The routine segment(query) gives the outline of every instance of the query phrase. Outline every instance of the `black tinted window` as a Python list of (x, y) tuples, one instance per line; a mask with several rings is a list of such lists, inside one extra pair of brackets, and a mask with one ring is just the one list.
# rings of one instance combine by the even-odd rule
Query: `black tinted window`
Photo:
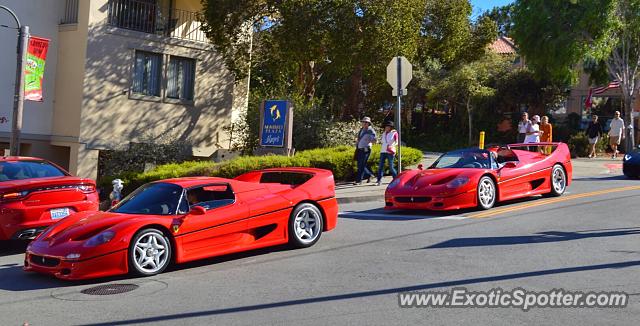
[(42, 161), (11, 161), (7, 162), (0, 162), (0, 181), (6, 181), (27, 179), (64, 176), (66, 175), (63, 171), (48, 162)]
[(161, 183), (152, 183), (141, 187), (127, 197), (114, 208), (110, 211), (118, 213), (135, 214), (163, 215), (173, 215), (177, 214), (179, 202), (183, 192), (183, 188), (175, 184)]

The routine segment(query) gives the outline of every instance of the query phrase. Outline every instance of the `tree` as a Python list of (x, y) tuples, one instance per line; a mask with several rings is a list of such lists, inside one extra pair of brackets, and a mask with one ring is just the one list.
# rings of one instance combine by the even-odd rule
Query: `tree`
[[(578, 0), (566, 1), (520, 0), (515, 3), (514, 16), (514, 37), (529, 65), (539, 74), (559, 81), (575, 83), (583, 62), (590, 61), (602, 62), (606, 68), (610, 79), (620, 80), (624, 103), (626, 121), (633, 125), (632, 102), (635, 94), (640, 86), (640, 37), (640, 0)], [(634, 148), (633, 129), (627, 128), (626, 150), (630, 151)]]
[(494, 7), (493, 9), (485, 11), (479, 18), (483, 18), (486, 17), (496, 23), (498, 30), (499, 36), (510, 36), (512, 31), (513, 25), (513, 21), (512, 17), (514, 8), (514, 4), (510, 4), (498, 7)]
[(462, 65), (450, 73), (450, 75), (443, 79), (431, 93), (430, 96), (436, 98), (445, 98), (453, 103), (462, 105), (465, 109), (468, 131), (468, 141), (470, 145), (474, 142), (474, 115), (479, 114), (492, 114), (492, 112), (476, 112), (476, 108), (479, 103), (486, 100), (491, 97), (496, 93), (496, 82), (499, 77), (507, 73), (510, 68), (511, 64), (509, 60), (494, 53), (487, 51), (484, 55), (477, 60)]
[[(265, 0), (258, 1), (241, 0), (204, 0), (205, 32), (238, 79), (246, 77), (251, 48), (251, 60), (262, 64), (267, 78), (280, 74), (281, 79), (271, 81), (291, 84), (293, 94), (305, 96), (310, 103), (314, 98), (326, 95), (332, 98), (341, 97), (342, 116), (346, 118), (360, 115), (359, 109), (365, 107), (366, 96), (376, 95), (381, 87), (386, 87), (384, 78), (386, 65), (392, 56), (403, 55), (411, 60), (417, 56), (420, 31), (426, 0)], [(245, 32), (248, 27), (252, 28), (256, 42), (251, 43)], [(329, 94), (317, 94), (318, 89), (328, 90)], [(321, 86), (324, 76), (332, 76)]]

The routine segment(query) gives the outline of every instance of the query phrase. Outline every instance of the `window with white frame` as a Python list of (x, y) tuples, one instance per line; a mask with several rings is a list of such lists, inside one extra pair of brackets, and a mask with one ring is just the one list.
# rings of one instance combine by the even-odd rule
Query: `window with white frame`
[(176, 56), (170, 56), (167, 75), (167, 87), (166, 94), (167, 98), (186, 100), (193, 100), (194, 94), (195, 68), (195, 60)]
[(162, 55), (160, 54), (142, 51), (135, 51), (135, 57), (134, 72), (133, 79), (132, 92), (137, 94), (160, 97), (162, 67)]

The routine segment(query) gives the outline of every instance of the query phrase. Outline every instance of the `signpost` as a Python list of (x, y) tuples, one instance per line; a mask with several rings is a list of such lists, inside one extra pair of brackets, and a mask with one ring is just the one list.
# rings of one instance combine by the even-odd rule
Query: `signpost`
[(293, 111), (288, 101), (282, 100), (267, 100), (262, 103), (260, 114), (260, 145), (263, 149), (259, 152), (266, 152), (290, 155), (292, 150), (292, 119)]
[(403, 95), (407, 95), (406, 87), (412, 79), (412, 64), (403, 56), (393, 57), (387, 67), (387, 81), (393, 87), (392, 95), (397, 97), (397, 107), (395, 116), (398, 134), (398, 147), (397, 151), (398, 155), (398, 171), (402, 172), (401, 153), (401, 98)]

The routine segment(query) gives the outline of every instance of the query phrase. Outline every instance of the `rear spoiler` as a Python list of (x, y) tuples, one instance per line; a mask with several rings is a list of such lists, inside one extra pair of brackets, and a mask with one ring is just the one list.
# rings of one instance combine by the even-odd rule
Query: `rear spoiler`
[(549, 146), (559, 146), (565, 143), (559, 142), (540, 142), (536, 143), (521, 143), (509, 144), (505, 146), (510, 149), (512, 148), (529, 147)]

